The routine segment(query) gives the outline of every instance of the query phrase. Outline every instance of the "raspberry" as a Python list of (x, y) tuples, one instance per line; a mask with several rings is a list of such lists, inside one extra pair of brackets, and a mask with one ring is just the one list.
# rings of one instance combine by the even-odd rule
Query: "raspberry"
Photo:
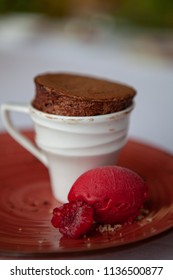
[(55, 208), (53, 211), (53, 216), (51, 221), (53, 226), (60, 229), (58, 230), (64, 235), (71, 238), (75, 238), (76, 239), (81, 237), (89, 231), (92, 227), (94, 221), (93, 216), (93, 207), (88, 205), (88, 204), (81, 200), (77, 200), (69, 202), (63, 205), (59, 208)]

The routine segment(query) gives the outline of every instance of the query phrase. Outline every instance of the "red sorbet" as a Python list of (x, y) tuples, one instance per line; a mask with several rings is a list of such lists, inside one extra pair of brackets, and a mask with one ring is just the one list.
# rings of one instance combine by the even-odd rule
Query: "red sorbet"
[(80, 200), (84, 201), (93, 207), (94, 211), (94, 217), (95, 221), (104, 224), (111, 224), (131, 222), (136, 218), (139, 213), (139, 211), (147, 197), (147, 186), (143, 179), (139, 175), (132, 171), (126, 168), (115, 166), (108, 166), (104, 167), (99, 167), (88, 171), (81, 175), (76, 181), (73, 185), (69, 193), (68, 198), (69, 201)]

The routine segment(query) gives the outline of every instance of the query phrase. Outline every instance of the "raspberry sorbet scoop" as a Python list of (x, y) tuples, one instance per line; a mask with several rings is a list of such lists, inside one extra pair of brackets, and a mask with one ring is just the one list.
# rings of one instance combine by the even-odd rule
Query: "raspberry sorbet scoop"
[(122, 167), (112, 166), (107, 166), (105, 167), (99, 167), (88, 171), (81, 175), (76, 181), (73, 185), (69, 193), (68, 198), (70, 202), (72, 201), (81, 200), (85, 202), (89, 205), (93, 207), (94, 213), (94, 220), (99, 223), (104, 224), (108, 224), (125, 223), (132, 222), (136, 218), (139, 213), (139, 211), (147, 197), (147, 186), (143, 179), (137, 174), (131, 170)]

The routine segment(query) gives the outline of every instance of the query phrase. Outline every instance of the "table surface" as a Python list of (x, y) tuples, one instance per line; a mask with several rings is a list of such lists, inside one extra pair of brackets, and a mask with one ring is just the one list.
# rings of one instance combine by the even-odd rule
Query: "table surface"
[[(155, 43), (143, 39), (143, 37), (132, 34), (132, 38), (126, 38), (118, 33), (108, 35), (99, 31), (99, 36), (88, 36), (77, 37), (76, 34), (72, 36), (69, 32), (59, 31), (50, 33), (50, 30), (39, 32), (33, 31), (34, 20), (38, 23), (38, 19), (25, 20), (21, 26), (21, 20), (14, 18), (0, 19), (0, 82), (1, 86), (0, 97), (0, 103), (24, 103), (28, 104), (34, 95), (34, 90), (33, 77), (39, 73), (56, 71), (61, 72), (72, 72), (93, 75), (110, 79), (126, 83), (131, 85), (137, 89), (137, 95), (135, 101), (135, 108), (131, 117), (129, 136), (130, 137), (159, 148), (173, 155), (173, 128), (172, 124), (173, 116), (173, 57), (168, 57), (162, 54), (162, 49)], [(169, 230), (163, 234), (145, 241), (115, 249), (89, 253), (85, 255), (78, 254), (73, 258), (88, 259), (159, 259), (173, 259), (173, 230)], [(13, 118), (17, 127), (22, 128), (32, 127), (32, 123), (26, 115), (14, 114)], [(0, 118), (0, 132), (4, 132), (4, 127)]]

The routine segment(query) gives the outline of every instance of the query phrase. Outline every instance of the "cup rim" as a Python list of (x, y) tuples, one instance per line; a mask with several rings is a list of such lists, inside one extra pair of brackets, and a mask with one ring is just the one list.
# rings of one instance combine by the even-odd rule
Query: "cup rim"
[(134, 101), (133, 101), (131, 106), (130, 106), (123, 110), (117, 112), (106, 114), (101, 115), (85, 116), (67, 116), (52, 114), (46, 113), (37, 109), (34, 106), (33, 108), (32, 101), (29, 105), (29, 108), (30, 112), (34, 115), (36, 115), (48, 120), (61, 121), (87, 122), (94, 121), (99, 122), (105, 120), (112, 120), (120, 117), (124, 115), (128, 114), (134, 109), (135, 105)]

